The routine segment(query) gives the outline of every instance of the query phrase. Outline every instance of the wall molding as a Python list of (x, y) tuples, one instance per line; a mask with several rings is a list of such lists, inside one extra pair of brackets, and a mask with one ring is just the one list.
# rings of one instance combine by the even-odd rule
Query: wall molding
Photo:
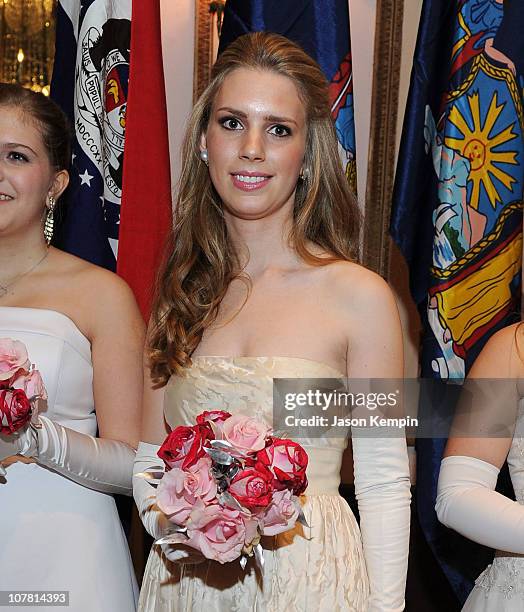
[(363, 238), (363, 263), (368, 267), (384, 277), (388, 276), (390, 242), (388, 229), (389, 225), (395, 166), (396, 129), (398, 109), (402, 43), (402, 31), (404, 0), (377, 0), (376, 15), (370, 133), (368, 156)]

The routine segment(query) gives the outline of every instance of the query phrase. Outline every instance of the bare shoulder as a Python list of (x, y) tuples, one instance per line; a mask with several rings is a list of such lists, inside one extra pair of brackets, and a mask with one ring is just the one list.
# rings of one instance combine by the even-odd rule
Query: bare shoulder
[(114, 273), (70, 254), (54, 249), (53, 254), (53, 262), (61, 277), (67, 282), (63, 292), (70, 297), (70, 303), (76, 303), (78, 310), (78, 314), (88, 337), (92, 338), (102, 331), (106, 331), (115, 325), (119, 327), (122, 321), (138, 332), (143, 326), (143, 322), (133, 293), (127, 283)]
[(356, 377), (397, 378), (402, 376), (403, 370), (402, 345), (402, 334), (399, 316), (394, 296), (387, 283), (378, 275), (362, 266), (349, 262), (338, 262), (328, 266), (327, 274), (336, 306), (337, 317), (347, 342), (347, 371), (349, 376)]
[(326, 266), (326, 278), (335, 298), (341, 302), (353, 315), (360, 313), (372, 316), (378, 315), (382, 312), (392, 309), (396, 312), (396, 303), (392, 292), (386, 281), (379, 275), (361, 265), (352, 262), (342, 261)]
[(517, 341), (521, 342), (524, 337), (524, 330), (518, 328), (521, 327), (519, 322), (506, 327), (496, 332), (489, 340), (484, 347), (483, 352), (496, 352), (502, 350), (508, 355), (515, 343)]
[(515, 376), (524, 377), (524, 327), (519, 323), (515, 323), (500, 330), (493, 335), (486, 344), (477, 358), (468, 376), (472, 378), (511, 378)]
[(134, 300), (133, 294), (127, 283), (116, 274), (97, 265), (93, 264), (73, 255), (53, 248), (53, 263), (56, 271), (69, 281), (70, 286), (76, 290), (81, 291), (85, 299), (90, 302), (90, 306), (95, 306), (115, 300), (124, 301)]

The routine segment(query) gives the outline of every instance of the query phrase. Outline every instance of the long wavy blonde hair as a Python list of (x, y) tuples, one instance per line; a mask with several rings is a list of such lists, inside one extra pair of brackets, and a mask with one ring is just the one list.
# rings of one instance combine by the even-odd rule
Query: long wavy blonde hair
[[(200, 159), (200, 137), (206, 131), (215, 98), (226, 77), (235, 69), (242, 68), (271, 71), (290, 78), (297, 88), (306, 112), (307, 133), (304, 165), (309, 171), (309, 178), (297, 182), (290, 243), (302, 259), (312, 265), (325, 265), (335, 260), (357, 260), (360, 215), (355, 196), (350, 189), (339, 159), (337, 139), (331, 116), (327, 82), (318, 65), (301, 48), (282, 36), (266, 33), (251, 33), (238, 38), (219, 57), (212, 71), (210, 83), (194, 107), (188, 125), (182, 149), (183, 162), (174, 219), (174, 226), (169, 239), (164, 263), (159, 274), (149, 336), (149, 357), (152, 381), (159, 386), (165, 385), (172, 374), (178, 374), (191, 363), (191, 355), (198, 345), (206, 328), (215, 320), (219, 306), (232, 280), (243, 276), (239, 258), (230, 241), (220, 198), (212, 184), (207, 167)], [(317, 256), (308, 248), (311, 242), (329, 256)]]

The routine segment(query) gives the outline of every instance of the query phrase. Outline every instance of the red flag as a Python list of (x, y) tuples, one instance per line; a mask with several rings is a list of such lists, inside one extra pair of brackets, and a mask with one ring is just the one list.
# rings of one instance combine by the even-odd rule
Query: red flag
[(117, 270), (118, 274), (128, 282), (132, 289), (145, 319), (149, 318), (153, 285), (161, 258), (166, 236), (172, 223), (170, 169), (166, 104), (163, 72), (159, 0), (132, 0), (130, 73), (127, 109), (122, 193)]

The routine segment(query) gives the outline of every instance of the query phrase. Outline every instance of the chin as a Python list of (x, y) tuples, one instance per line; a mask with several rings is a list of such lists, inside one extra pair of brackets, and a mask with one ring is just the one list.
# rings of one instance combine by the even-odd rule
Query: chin
[(234, 218), (245, 220), (257, 220), (265, 218), (270, 216), (279, 210), (279, 208), (271, 208), (251, 207), (247, 206), (241, 207), (230, 207), (228, 206), (223, 208), (227, 214)]

